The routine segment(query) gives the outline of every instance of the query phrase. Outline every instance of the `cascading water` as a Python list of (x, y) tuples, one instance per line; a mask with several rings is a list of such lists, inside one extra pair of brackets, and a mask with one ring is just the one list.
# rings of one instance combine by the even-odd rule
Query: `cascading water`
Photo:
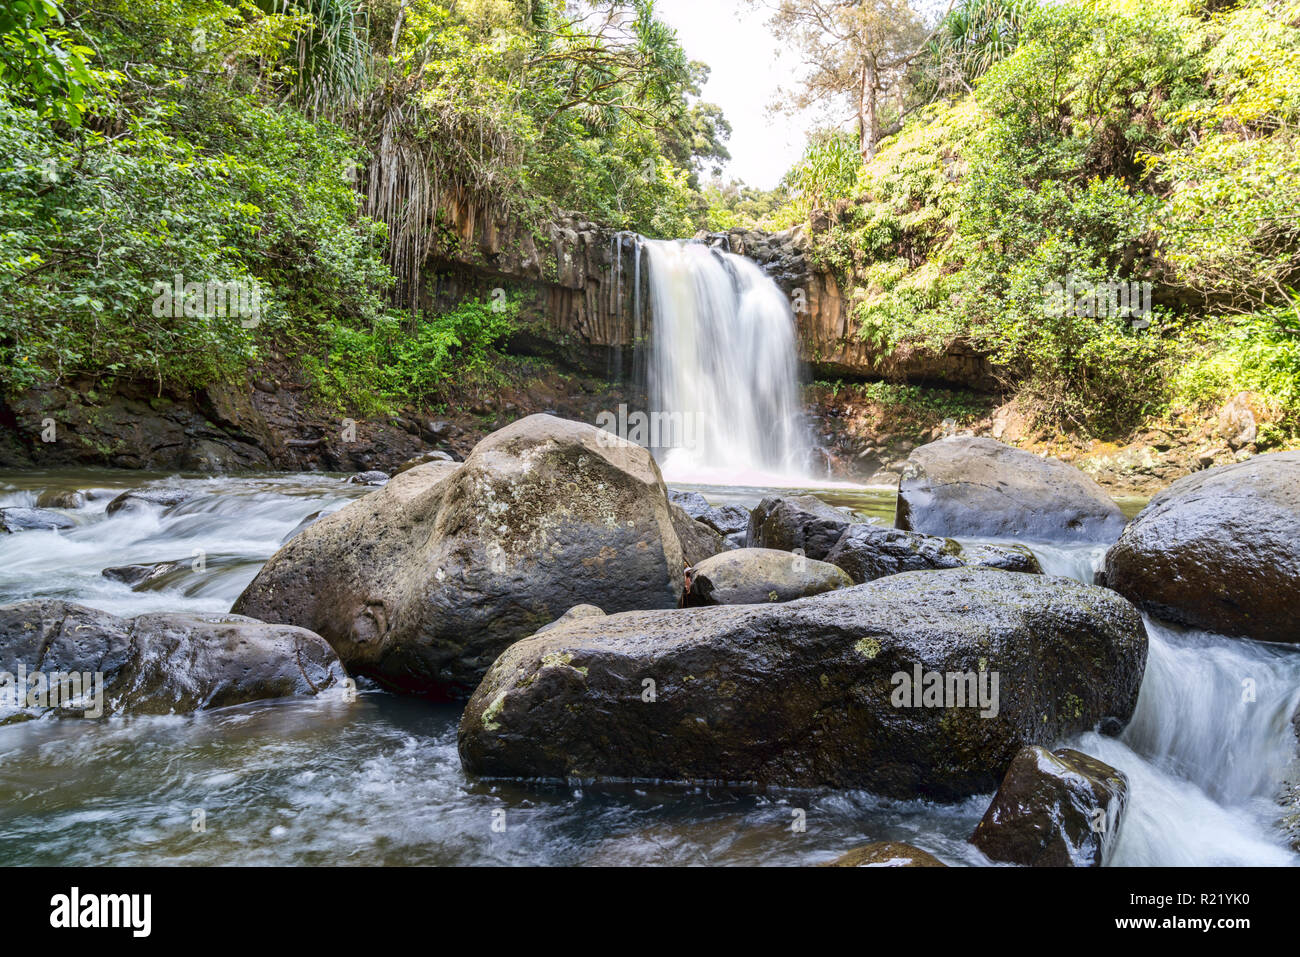
[(646, 241), (652, 322), (649, 393), (652, 415), (674, 416), (677, 441), (660, 443), (655, 452), (669, 481), (707, 484), (776, 485), (805, 484), (809, 447), (802, 423), (794, 319), (788, 300), (753, 261), (694, 242)]

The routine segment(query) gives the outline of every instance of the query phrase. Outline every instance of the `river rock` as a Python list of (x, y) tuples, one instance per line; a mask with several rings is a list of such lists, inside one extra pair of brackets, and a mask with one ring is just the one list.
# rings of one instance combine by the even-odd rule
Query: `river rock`
[(190, 567), (190, 562), (178, 560), (146, 564), (135, 564), (105, 568), (100, 572), (103, 577), (126, 585), (135, 590), (141, 590), (141, 586), (184, 567)]
[(64, 515), (46, 508), (13, 507), (0, 508), (0, 532), (9, 533), (32, 530), (63, 530), (75, 527), (76, 522)]
[(987, 438), (956, 436), (936, 441), (915, 450), (903, 465), (896, 524), (898, 528), (939, 536), (1014, 538), (1057, 543), (1111, 543), (1120, 535), (1126, 522), (1122, 512), (1099, 485), (1078, 469), (1054, 459), (1046, 459)]
[(770, 496), (763, 499), (751, 514), (748, 527), (747, 546), (753, 548), (769, 548), (791, 551), (799, 548), (806, 557), (823, 561), (846, 530), (855, 520), (847, 513), (831, 506), (810, 495), (792, 497)]
[[(1132, 715), (1145, 665), (1147, 638), (1139, 612), (1114, 592), (1066, 579), (982, 569), (909, 572), (787, 603), (624, 613), (569, 623), (513, 644), (495, 661), (463, 712), (458, 739), (462, 762), (468, 773), (490, 777), (663, 780), (870, 789), (890, 797), (950, 800), (995, 790), (1020, 747), (1096, 728), (1116, 734)], [(965, 677), (952, 683), (952, 707), (926, 706), (927, 673)], [(914, 698), (907, 687), (919, 670), (921, 683)], [(955, 692), (977, 692), (963, 704)]]
[(746, 548), (721, 552), (690, 569), (690, 589), (685, 602), (688, 607), (785, 602), (852, 585), (852, 580), (844, 571), (834, 565), (779, 550), (758, 548)]
[(105, 514), (112, 515), (125, 509), (129, 511), (145, 506), (168, 508), (184, 503), (194, 497), (193, 493), (184, 489), (172, 487), (131, 489), (119, 495), (108, 504)]
[(973, 834), (971, 842), (993, 860), (1031, 866), (1103, 866), (1114, 852), (1128, 795), (1128, 781), (1122, 772), (1084, 753), (1068, 748), (1053, 752), (1035, 744), (1018, 752), (991, 804)]
[(899, 842), (878, 842), (856, 848), (835, 859), (822, 865), (830, 867), (945, 867), (942, 861), (925, 851), (908, 844)]
[(684, 562), (688, 565), (695, 565), (727, 549), (727, 544), (716, 531), (703, 523), (692, 519), (680, 506), (669, 504), (673, 524), (681, 546)]
[(668, 495), (671, 503), (678, 506), (692, 518), (711, 528), (723, 538), (727, 548), (744, 547), (750, 518), (750, 511), (740, 506), (734, 505), (712, 506), (700, 493), (670, 489)]
[(954, 540), (861, 523), (850, 526), (827, 556), (826, 561), (844, 570), (856, 584), (907, 571), (982, 566), (1029, 573), (1041, 573), (1041, 568), (1033, 555), (1026, 547), (1017, 545), (972, 545), (966, 547)]
[[(46, 683), (66, 688), (60, 675), (102, 675), (102, 713), (168, 714), (210, 709), (259, 700), (315, 694), (341, 685), (347, 679), (336, 655), (322, 638), (304, 629), (264, 623), (231, 615), (148, 614), (129, 619), (58, 600), (36, 600), (0, 606), (0, 670), (9, 676), (0, 675), (0, 724), (37, 716), (47, 707), (62, 715), (97, 717), (94, 701), (69, 702), (69, 696), (18, 701), (18, 690), (40, 691), (40, 685), (17, 686), (20, 667), (30, 680), (39, 672)], [(82, 681), (84, 692), (93, 695), (94, 677)]]
[(377, 470), (370, 470), (357, 473), (349, 477), (346, 481), (351, 484), (357, 484), (369, 486), (381, 486), (389, 481), (390, 477), (387, 473)]
[(387, 485), (311, 525), (276, 553), (235, 603), (235, 612), (310, 628), (327, 638), (351, 671), (370, 676), (397, 690), (444, 697), (468, 696), (494, 658), (511, 643), (529, 635), (576, 604), (591, 603), (614, 613), (636, 608), (675, 608), (683, 589), (683, 560), (659, 470), (646, 450), (589, 425), (534, 414), (482, 439), (466, 461), (449, 474), (444, 462), (420, 466), (394, 477)]
[(1105, 582), (1155, 617), (1183, 625), (1227, 635), (1275, 642), (1300, 643), (1300, 450), (1263, 455), (1182, 478), (1152, 499), (1106, 555)]
[(56, 489), (47, 489), (39, 496), (36, 502), (37, 507), (43, 509), (65, 509), (74, 510), (84, 507), (86, 500), (85, 494), (78, 490)]

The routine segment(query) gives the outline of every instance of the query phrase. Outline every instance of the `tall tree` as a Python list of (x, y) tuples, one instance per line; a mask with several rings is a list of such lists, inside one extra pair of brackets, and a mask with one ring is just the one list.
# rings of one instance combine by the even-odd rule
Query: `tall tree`
[[(802, 109), (817, 105), (849, 106), (856, 120), (861, 154), (865, 160), (871, 159), (880, 140), (894, 131), (906, 110), (904, 80), (909, 66), (926, 48), (938, 27), (928, 28), (921, 14), (906, 0), (752, 0), (748, 2), (771, 9), (770, 26), (783, 41), (800, 50), (809, 69), (798, 89), (789, 93), (792, 108)], [(894, 115), (894, 124), (886, 129), (881, 118), (888, 108)], [(952, 8), (950, 0), (943, 16)]]

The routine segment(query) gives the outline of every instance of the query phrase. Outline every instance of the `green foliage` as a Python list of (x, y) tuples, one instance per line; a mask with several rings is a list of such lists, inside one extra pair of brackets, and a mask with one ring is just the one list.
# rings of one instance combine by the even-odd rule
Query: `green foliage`
[(78, 31), (66, 28), (63, 14), (54, 0), (7, 0), (0, 8), (0, 88), (7, 87), (22, 104), (30, 107), (40, 116), (65, 122), (74, 127), (80, 125), (88, 96), (99, 84), (89, 65), (94, 52), (80, 37)]
[[(1300, 4), (1270, 5), (1254, 0), (1213, 16), (1187, 0), (1150, 4), (1104, 0), (1040, 7), (1023, 20), (1016, 49), (985, 71), (972, 96), (924, 110), (881, 147), (851, 192), (856, 196), (815, 238), (814, 257), (837, 273), (851, 294), (859, 333), (882, 349), (941, 349), (961, 338), (992, 356), (1010, 386), (1036, 409), (1044, 425), (1119, 434), (1160, 413), (1177, 397), (1236, 387), (1257, 389), (1288, 408), (1293, 341), (1271, 318), (1298, 274), (1300, 183), (1295, 121), (1300, 110)], [(1152, 282), (1156, 307), (1145, 320), (1046, 309), (1048, 289), (1069, 283)], [(1225, 325), (1215, 305), (1261, 312)]]
[(450, 312), (407, 322), (400, 314), (384, 313), (364, 328), (339, 322), (327, 322), (320, 328), (326, 342), (326, 359), (307, 356), (304, 363), (322, 397), (344, 411), (352, 409), (367, 414), (385, 414), (411, 402), (431, 401), (454, 374), (458, 379), (488, 369), (495, 344), (512, 332), (520, 308), (517, 301), (498, 299), (488, 301), (466, 300)]
[(829, 208), (836, 200), (849, 197), (856, 187), (862, 163), (857, 137), (842, 130), (820, 130), (811, 134), (804, 154), (782, 181), (793, 199), (787, 214), (799, 219), (805, 218), (812, 210)]

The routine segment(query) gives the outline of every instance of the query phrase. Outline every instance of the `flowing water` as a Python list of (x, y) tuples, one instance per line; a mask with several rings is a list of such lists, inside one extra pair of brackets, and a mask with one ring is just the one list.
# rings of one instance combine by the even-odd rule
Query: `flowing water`
[(802, 420), (794, 316), (781, 290), (752, 261), (692, 241), (646, 241), (652, 322), (649, 390), (652, 413), (679, 415), (689, 434), (676, 436), (680, 441), (654, 443), (663, 472), (668, 481), (771, 486), (807, 483), (810, 447)]
[[(50, 719), (0, 728), (0, 864), (272, 863), (277, 864), (599, 864), (628, 863), (797, 864), (824, 861), (858, 844), (882, 839), (912, 842), (952, 864), (988, 863), (966, 840), (989, 802), (985, 794), (955, 805), (890, 800), (859, 791), (647, 787), (575, 788), (476, 782), (462, 774), (456, 750), (457, 707), (430, 705), (367, 688), (355, 704), (316, 700), (254, 704), (195, 716), (123, 718), (94, 722)], [(1150, 623), (1150, 657), (1136, 716), (1119, 740), (1088, 734), (1071, 743), (1126, 772), (1133, 794), (1115, 858), (1118, 864), (1294, 864), (1279, 828), (1274, 795), (1296, 750), (1288, 719), (1300, 702), (1300, 653), (1283, 647), (1178, 631)], [(0, 603), (38, 596), (70, 598), (123, 615), (159, 609), (225, 612), (256, 570), (300, 521), (318, 510), (337, 507), (369, 491), (325, 475), (201, 478), (143, 477), (138, 473), (0, 473), (0, 506), (31, 504), (43, 488), (104, 489), (85, 509), (66, 512), (81, 524), (63, 533), (35, 531), (0, 537)], [(184, 486), (197, 494), (180, 506), (104, 514), (111, 493), (146, 483)], [(136, 592), (99, 574), (103, 567), (186, 558), (191, 566), (153, 591)], [(1088, 580), (1099, 565), (1103, 549), (1034, 547), (1047, 572)], [(893, 520), (892, 493), (836, 490), (816, 494), (881, 522)], [(754, 505), (767, 488), (702, 489), (713, 501)], [(1241, 700), (1244, 679), (1252, 679), (1255, 701)], [(806, 817), (806, 832), (791, 830), (797, 810)]]

